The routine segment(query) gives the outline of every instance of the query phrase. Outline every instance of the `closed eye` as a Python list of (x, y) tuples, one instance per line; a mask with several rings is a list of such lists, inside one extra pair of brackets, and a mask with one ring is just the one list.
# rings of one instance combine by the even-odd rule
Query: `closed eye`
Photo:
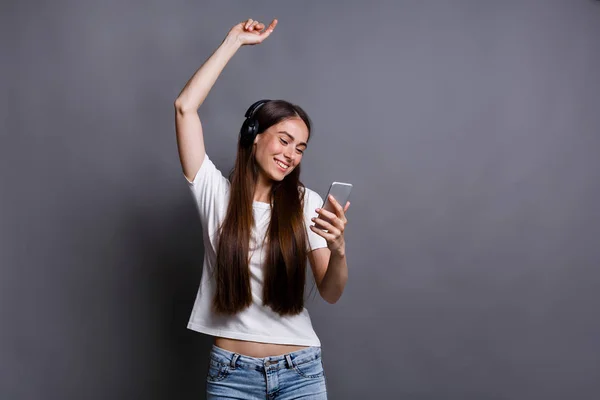
[[(287, 146), (289, 143), (289, 142), (282, 138), (279, 138), (282, 144)], [(296, 150), (299, 154), (303, 154), (304, 152), (305, 151), (299, 148), (296, 148)]]

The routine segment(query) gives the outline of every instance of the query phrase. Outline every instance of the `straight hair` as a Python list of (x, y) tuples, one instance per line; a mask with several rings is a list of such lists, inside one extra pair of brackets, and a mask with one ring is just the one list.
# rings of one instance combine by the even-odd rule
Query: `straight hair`
[[(281, 181), (274, 183), (271, 189), (271, 216), (265, 239), (266, 253), (264, 269), (263, 296), (263, 304), (268, 306), (280, 315), (296, 315), (304, 309), (304, 292), (306, 276), (307, 248), (308, 242), (303, 210), (305, 187), (299, 179), (300, 173), (300, 164)], [(213, 309), (220, 314), (233, 315), (243, 310), (252, 304), (249, 264), (249, 250), (252, 229), (254, 222), (252, 205), (258, 174), (254, 145), (244, 146), (240, 138), (235, 163), (230, 175), (230, 198), (225, 218), (220, 228), (217, 250), (216, 289), (213, 301)], [(307, 114), (298, 106), (282, 100), (273, 100), (262, 105), (255, 113), (254, 117), (259, 124), (258, 134), (286, 119), (301, 118), (308, 128), (310, 138), (311, 122)]]

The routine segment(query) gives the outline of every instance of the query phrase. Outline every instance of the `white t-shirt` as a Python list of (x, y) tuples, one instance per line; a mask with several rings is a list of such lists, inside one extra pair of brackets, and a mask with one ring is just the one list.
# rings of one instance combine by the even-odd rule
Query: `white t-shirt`
[[(202, 224), (204, 247), (205, 251), (202, 278), (188, 325), (189, 329), (215, 336), (257, 342), (306, 346), (320, 346), (320, 341), (313, 329), (308, 311), (304, 308), (301, 313), (293, 316), (281, 316), (262, 303), (263, 262), (266, 245), (264, 240), (271, 216), (271, 204), (253, 201), (253, 211), (255, 224), (253, 228), (250, 249), (251, 258), (249, 263), (252, 295), (252, 304), (246, 309), (232, 316), (216, 315), (212, 310), (212, 302), (215, 289), (214, 272), (216, 265), (216, 254), (218, 238), (218, 229), (225, 218), (230, 192), (230, 183), (206, 155), (204, 160), (193, 181), (188, 183), (196, 203)], [(311, 218), (316, 216), (315, 209), (323, 206), (323, 199), (315, 192), (306, 187), (304, 201), (304, 221), (307, 231), (309, 251), (328, 246), (325, 239), (311, 231), (308, 227), (312, 224)]]

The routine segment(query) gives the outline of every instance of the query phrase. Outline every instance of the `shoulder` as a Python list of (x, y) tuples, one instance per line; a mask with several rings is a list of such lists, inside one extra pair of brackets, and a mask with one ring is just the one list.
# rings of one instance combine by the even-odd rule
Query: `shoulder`
[(304, 207), (305, 211), (314, 211), (315, 208), (322, 207), (323, 203), (322, 197), (315, 191), (305, 187), (299, 189), (304, 192)]
[(306, 198), (316, 198), (321, 199), (321, 196), (315, 191), (309, 188), (305, 187), (300, 189), (302, 191), (303, 189), (305, 197)]
[(230, 183), (228, 179), (224, 177), (220, 170), (215, 165), (208, 155), (206, 154), (202, 163), (192, 181), (188, 180), (188, 184), (195, 196), (197, 202), (205, 204), (209, 202), (226, 200), (230, 190)]

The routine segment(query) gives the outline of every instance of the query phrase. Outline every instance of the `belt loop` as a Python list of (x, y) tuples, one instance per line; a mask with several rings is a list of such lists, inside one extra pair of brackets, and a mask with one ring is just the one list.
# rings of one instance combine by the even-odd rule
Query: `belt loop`
[(235, 353), (234, 354), (230, 362), (230, 365), (232, 369), (235, 369), (237, 360), (240, 356), (239, 354)]
[(290, 356), (289, 354), (286, 354), (285, 357), (288, 369), (290, 369), (294, 367)]

